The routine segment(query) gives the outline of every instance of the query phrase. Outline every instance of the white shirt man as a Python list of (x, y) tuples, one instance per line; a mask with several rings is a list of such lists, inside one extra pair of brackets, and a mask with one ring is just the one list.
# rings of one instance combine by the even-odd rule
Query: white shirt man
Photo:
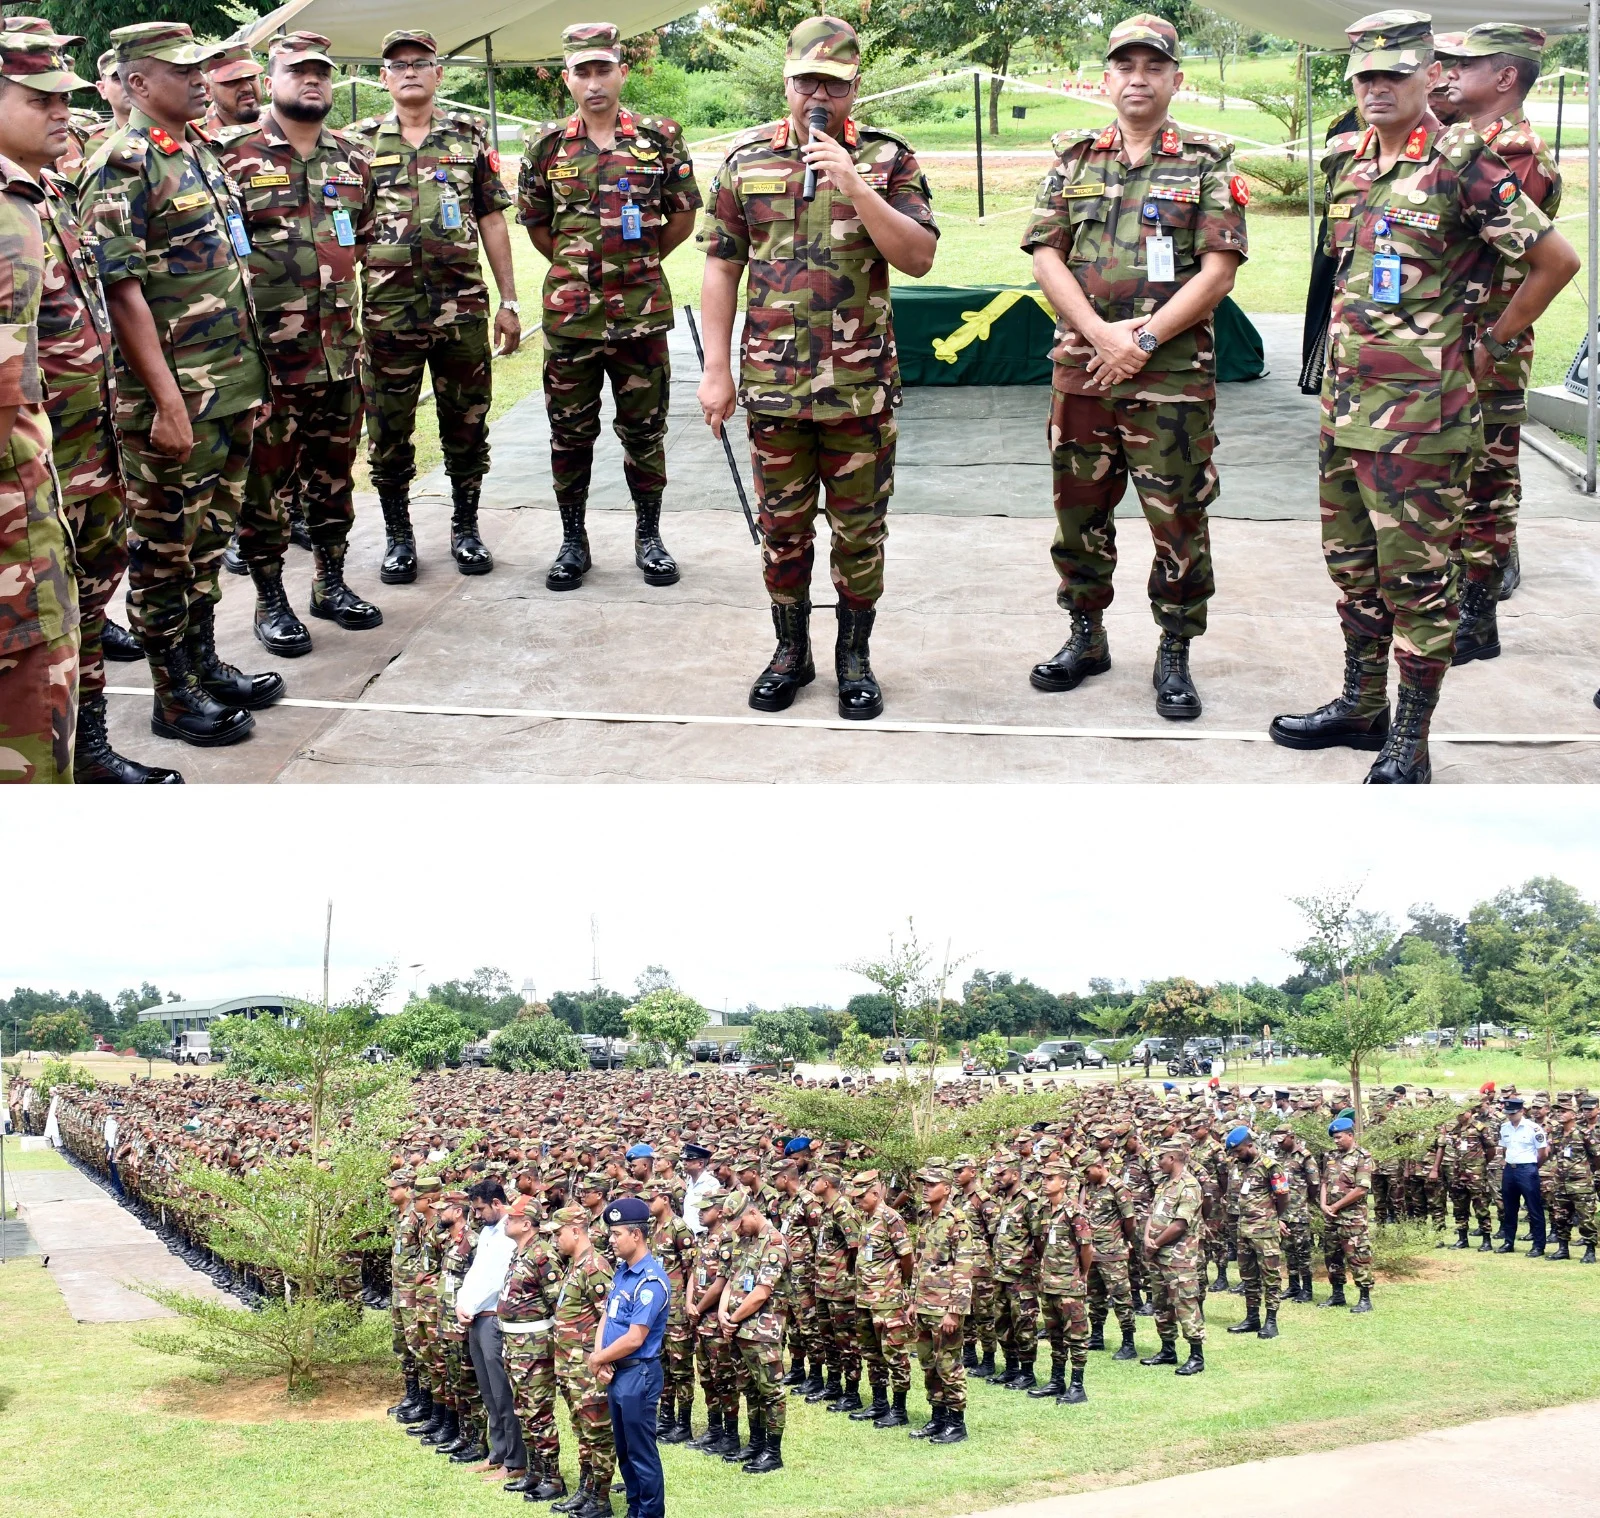
[(686, 1146), (686, 1170), (690, 1164), (700, 1166), (698, 1173), (689, 1175), (686, 1185), (683, 1209), (683, 1221), (697, 1234), (705, 1231), (699, 1220), (699, 1212), (702, 1201), (706, 1195), (719, 1189), (719, 1185), (707, 1162), (711, 1154), (699, 1146)]

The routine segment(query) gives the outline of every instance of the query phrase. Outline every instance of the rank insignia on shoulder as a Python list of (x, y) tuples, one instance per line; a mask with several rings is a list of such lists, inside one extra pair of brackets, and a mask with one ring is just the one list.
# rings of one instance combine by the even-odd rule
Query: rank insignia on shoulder
[(1177, 131), (1169, 128), (1163, 131), (1160, 142), (1159, 151), (1165, 156), (1177, 156), (1181, 150), (1181, 141)]
[(177, 153), (180, 149), (180, 144), (165, 129), (158, 127), (152, 127), (148, 133), (150, 141), (163, 152), (170, 155)]
[(1115, 146), (1117, 138), (1117, 124), (1113, 122), (1103, 129), (1094, 142), (1095, 150), (1108, 150)]
[(1354, 206), (1348, 202), (1329, 204), (1324, 212), (1329, 220), (1345, 220), (1353, 218)]
[(780, 1254), (776, 1251), (770, 1251), (767, 1256), (768, 1262), (776, 1264), (780, 1261)]
[(1514, 176), (1508, 176), (1496, 185), (1492, 193), (1497, 203), (1503, 207), (1509, 206), (1521, 192), (1519, 183)]
[(1230, 194), (1235, 203), (1242, 207), (1247, 207), (1250, 199), (1250, 192), (1248, 182), (1240, 175), (1236, 174), (1230, 177), (1229, 184)]
[(1420, 159), (1423, 155), (1427, 139), (1426, 129), (1420, 125), (1413, 130), (1408, 140), (1404, 152), (1404, 156), (1412, 160)]

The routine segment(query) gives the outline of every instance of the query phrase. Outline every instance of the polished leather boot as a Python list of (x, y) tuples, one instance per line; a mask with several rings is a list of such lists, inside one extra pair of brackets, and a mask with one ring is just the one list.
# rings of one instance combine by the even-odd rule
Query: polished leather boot
[(1495, 599), (1491, 585), (1485, 582), (1468, 580), (1462, 590), (1459, 619), (1451, 662), (1453, 666), (1498, 657), (1501, 652)]
[(687, 1447), (703, 1451), (719, 1440), (722, 1429), (722, 1421), (720, 1413), (708, 1409), (706, 1433), (686, 1441)]
[(1245, 1318), (1238, 1322), (1227, 1327), (1226, 1332), (1233, 1334), (1243, 1334), (1249, 1332), (1258, 1332), (1262, 1326), (1259, 1316), (1258, 1307), (1253, 1304), (1247, 1304), (1247, 1313)]
[(1381, 750), (1389, 734), (1390, 714), (1386, 696), (1388, 645), (1376, 639), (1361, 639), (1345, 633), (1344, 685), (1340, 696), (1307, 714), (1275, 716), (1268, 731), (1273, 741), (1285, 746), (1305, 750), (1342, 746), (1368, 751)]
[(200, 747), (221, 747), (245, 740), (253, 730), (254, 719), (250, 712), (222, 705), (200, 686), (182, 641), (149, 650), (148, 656), (155, 683), (151, 728), (154, 735), (175, 739)]
[(386, 531), (386, 547), (379, 574), (381, 584), (413, 583), (418, 576), (418, 561), (415, 549), (415, 538), (409, 511), (409, 486), (405, 484), (379, 486), (380, 503)]
[(434, 1406), (430, 1389), (421, 1388), (411, 1410), (403, 1415), (397, 1413), (397, 1421), (407, 1426), (408, 1434), (413, 1427), (420, 1428), (427, 1425), (433, 1416)]
[(142, 662), (145, 656), (142, 645), (132, 633), (107, 617), (102, 634), (102, 655), (109, 662), (130, 663)]
[(1175, 1350), (1175, 1340), (1169, 1341), (1163, 1340), (1158, 1351), (1153, 1355), (1142, 1357), (1139, 1363), (1146, 1366), (1153, 1366), (1178, 1365)]
[(1402, 684), (1398, 694), (1395, 716), (1385, 746), (1365, 778), (1367, 784), (1431, 784), (1431, 762), (1428, 749), (1428, 731), (1436, 692), (1428, 692)]
[(308, 552), (315, 551), (307, 520), (301, 507), (298, 502), (291, 502), (288, 508), (289, 526), (289, 543)]
[(890, 1409), (887, 1383), (873, 1383), (871, 1387), (871, 1403), (849, 1413), (850, 1421), (873, 1422), (887, 1414)]
[(112, 748), (107, 732), (106, 698), (101, 690), (80, 696), (73, 766), (73, 781), (78, 784), (184, 784), (183, 775), (174, 769), (148, 767), (120, 755)]
[(464, 575), (480, 575), (490, 573), (494, 566), (492, 554), (479, 535), (478, 520), (481, 480), (452, 482), (453, 509), (451, 527), (451, 552), (460, 573)]
[(562, 541), (557, 555), (546, 576), (546, 587), (552, 591), (565, 591), (581, 587), (584, 577), (593, 567), (585, 524), (586, 504), (581, 502), (575, 505), (558, 505), (562, 528)]
[(656, 499), (635, 502), (636, 523), (635, 540), (635, 552), (636, 564), (649, 586), (669, 586), (678, 582), (680, 577), (678, 566), (660, 536), (661, 501)]
[(1030, 1398), (1039, 1399), (1060, 1397), (1065, 1391), (1066, 1362), (1052, 1357), (1051, 1373), (1046, 1381), (1028, 1389), (1027, 1394)]
[(1134, 1329), (1124, 1328), (1122, 1332), (1122, 1342), (1119, 1348), (1110, 1356), (1113, 1361), (1125, 1361), (1137, 1358), (1137, 1352)]
[(1370, 1297), (1370, 1288), (1360, 1288), (1358, 1302), (1351, 1307), (1350, 1312), (1355, 1313), (1367, 1313), (1374, 1310)]
[(542, 1471), (537, 1485), (527, 1488), (524, 1493), (525, 1500), (532, 1502), (552, 1502), (556, 1499), (564, 1499), (569, 1495), (563, 1478), (558, 1468), (551, 1468)]
[(1056, 1399), (1057, 1405), (1075, 1405), (1088, 1401), (1083, 1383), (1084, 1371), (1082, 1367), (1072, 1369), (1069, 1383)]
[(1559, 1239), (1555, 1250), (1544, 1257), (1549, 1260), (1557, 1261), (1570, 1259), (1569, 1241), (1565, 1239)]
[(1104, 1329), (1104, 1319), (1091, 1319), (1091, 1330), (1086, 1345), (1088, 1351), (1101, 1351), (1105, 1350)]
[(220, 659), (215, 646), (215, 604), (207, 600), (191, 607), (184, 642), (198, 682), (209, 695), (224, 706), (245, 710), (257, 710), (269, 706), (282, 697), (286, 686), (278, 673), (247, 674)]
[(1030, 682), (1034, 688), (1049, 692), (1062, 692), (1072, 690), (1085, 679), (1109, 671), (1111, 667), (1108, 642), (1100, 612), (1084, 612), (1073, 610), (1070, 614), (1071, 636), (1058, 652), (1049, 660), (1034, 666), (1030, 673)]
[(964, 1420), (964, 1411), (945, 1409), (942, 1427), (937, 1432), (928, 1436), (927, 1442), (931, 1444), (944, 1445), (964, 1442), (968, 1436)]
[(781, 1451), (783, 1432), (771, 1432), (764, 1434), (760, 1450), (741, 1467), (744, 1472), (750, 1474), (760, 1474), (783, 1469)]
[(1320, 1308), (1327, 1309), (1347, 1306), (1343, 1281), (1333, 1285), (1330, 1298), (1326, 1303), (1317, 1304)]
[(825, 1411), (835, 1413), (852, 1413), (862, 1408), (859, 1380), (845, 1385), (839, 1398), (825, 1406)]
[(222, 564), (223, 569), (232, 574), (245, 577), (250, 571), (240, 549), (239, 535), (236, 530), (231, 536), (223, 555)]
[(551, 1503), (551, 1512), (567, 1512), (581, 1507), (586, 1504), (591, 1492), (591, 1484), (589, 1475), (586, 1471), (581, 1474), (578, 1487), (571, 1496)]
[(732, 1450), (723, 1454), (724, 1461), (728, 1463), (741, 1463), (753, 1458), (760, 1450), (764, 1436), (764, 1425), (757, 1420), (751, 1419), (748, 1430), (749, 1436), (748, 1443), (742, 1446), (736, 1444)]
[(1520, 556), (1517, 542), (1513, 540), (1507, 561), (1501, 571), (1498, 585), (1496, 589), (1496, 600), (1507, 601), (1520, 586)]
[(1276, 1310), (1270, 1310), (1265, 1313), (1263, 1324), (1258, 1331), (1258, 1337), (1264, 1339), (1271, 1339), (1279, 1336)]
[(823, 1385), (806, 1392), (804, 1401), (812, 1403), (837, 1400), (842, 1394), (842, 1385), (839, 1371), (829, 1372), (828, 1378)]
[(1470, 1248), (1468, 1240), (1469, 1229), (1465, 1226), (1457, 1226), (1457, 1242), (1452, 1245), (1444, 1246), (1454, 1250), (1466, 1250)]
[(874, 1421), (873, 1426), (879, 1429), (886, 1429), (907, 1426), (909, 1420), (906, 1411), (907, 1390), (901, 1389), (894, 1392), (892, 1407)]
[(796, 605), (773, 604), (770, 610), (778, 643), (770, 663), (751, 688), (747, 704), (759, 711), (778, 712), (791, 706), (799, 690), (814, 681), (815, 673), (809, 636), (810, 602), (803, 602)]
[(1190, 639), (1163, 633), (1159, 643), (1151, 681), (1156, 693), (1156, 711), (1165, 719), (1178, 721), (1195, 719), (1201, 715), (1202, 704), (1190, 675), (1189, 662)]
[(804, 1358), (796, 1357), (792, 1360), (789, 1371), (778, 1383), (787, 1388), (793, 1388), (804, 1384), (807, 1378)]
[(310, 615), (332, 621), (345, 630), (366, 630), (382, 625), (383, 617), (380, 609), (362, 599), (345, 584), (344, 569), (348, 545), (342, 542), (314, 549), (315, 576), (309, 606)]
[(930, 1418), (928, 1422), (910, 1431), (908, 1437), (912, 1439), (925, 1440), (931, 1439), (943, 1429), (948, 1415), (943, 1405), (935, 1403), (930, 1407)]
[(256, 637), (269, 652), (282, 658), (294, 658), (309, 653), (313, 646), (309, 632), (292, 609), (283, 582), (281, 561), (251, 565), (251, 576), (257, 595), (253, 624)]
[(405, 1376), (405, 1391), (401, 1401), (386, 1411), (402, 1423), (408, 1414), (418, 1405), (421, 1396), (418, 1378), (414, 1372)]
[(835, 664), (839, 688), (838, 708), (841, 717), (851, 720), (871, 720), (883, 712), (883, 698), (870, 664), (870, 640), (875, 620), (875, 608), (850, 607), (841, 600), (837, 606), (838, 634), (836, 643)]
[(1017, 1374), (1005, 1383), (1005, 1389), (1029, 1391), (1038, 1384), (1034, 1368), (1035, 1361), (1029, 1360), (1023, 1363)]
[(1190, 1341), (1188, 1346), (1189, 1350), (1189, 1355), (1186, 1361), (1175, 1369), (1174, 1374), (1180, 1376), (1190, 1376), (1204, 1372), (1205, 1366), (1202, 1344)]

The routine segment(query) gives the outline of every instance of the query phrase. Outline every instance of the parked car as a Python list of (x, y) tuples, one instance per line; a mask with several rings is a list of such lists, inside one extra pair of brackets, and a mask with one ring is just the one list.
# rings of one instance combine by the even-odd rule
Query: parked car
[(927, 1042), (919, 1038), (911, 1038), (903, 1041), (900, 1045), (890, 1044), (884, 1049), (882, 1057), (884, 1063), (896, 1063), (902, 1060), (902, 1049), (907, 1063), (914, 1063), (920, 1056), (920, 1052)]
[(171, 1059), (176, 1064), (190, 1063), (199, 1066), (208, 1065), (212, 1059), (208, 1031), (190, 1030), (176, 1034), (171, 1045)]
[(603, 1038), (593, 1035), (579, 1035), (579, 1039), (585, 1050), (591, 1069), (613, 1069), (622, 1068), (626, 1060), (629, 1046), (625, 1040)]
[(1177, 1051), (1176, 1041), (1168, 1037), (1148, 1036), (1134, 1046), (1128, 1056), (1128, 1063), (1143, 1064), (1147, 1049), (1152, 1063), (1163, 1062), (1172, 1057)]
[(1024, 1056), (1024, 1069), (1031, 1072), (1042, 1070), (1053, 1071), (1066, 1068), (1104, 1067), (1107, 1062), (1106, 1057), (1094, 1047), (1075, 1040), (1045, 1040)]
[(998, 1068), (980, 1064), (975, 1054), (968, 1053), (962, 1060), (963, 1073), (968, 1076), (1019, 1073), (1025, 1071), (1024, 1056), (1020, 1051), (1008, 1049), (1004, 1059)]

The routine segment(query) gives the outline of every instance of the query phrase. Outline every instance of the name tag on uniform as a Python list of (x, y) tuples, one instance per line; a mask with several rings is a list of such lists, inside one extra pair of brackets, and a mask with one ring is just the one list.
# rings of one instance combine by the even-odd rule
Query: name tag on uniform
[(546, 178), (553, 181), (573, 179), (579, 177), (581, 171), (579, 167), (575, 165), (551, 167), (546, 173)]
[(371, 167), (396, 165), (403, 161), (400, 154), (387, 154), (374, 157), (371, 161)]
[(352, 247), (355, 242), (354, 234), (349, 212), (342, 208), (334, 212), (333, 221), (337, 243), (343, 247)]
[(1155, 283), (1174, 281), (1176, 277), (1174, 245), (1171, 236), (1161, 235), (1146, 237), (1147, 255), (1147, 278)]
[(1328, 219), (1335, 221), (1351, 219), (1354, 211), (1354, 204), (1347, 202), (1327, 205), (1325, 213)]
[(256, 188), (287, 187), (290, 183), (290, 176), (285, 172), (271, 172), (254, 175), (248, 181), (249, 188)]
[(1078, 183), (1063, 185), (1058, 192), (1059, 196), (1064, 199), (1078, 199), (1103, 198), (1107, 193), (1109, 187), (1096, 183)]
[(748, 1272), (742, 1278), (742, 1289), (746, 1294), (753, 1292), (755, 1284), (754, 1275)]
[(1049, 1231), (1048, 1236), (1048, 1244), (1054, 1246), (1057, 1240), (1057, 1232), (1056, 1228), (1052, 1226)]
[(873, 1261), (873, 1245), (866, 1245), (862, 1253), (862, 1259), (867, 1262)]
[(1374, 303), (1399, 305), (1401, 297), (1401, 259), (1397, 254), (1389, 253), (1374, 254), (1372, 268), (1370, 294)]
[(741, 180), (740, 189), (747, 195), (781, 194), (788, 189), (788, 179), (759, 179)]
[(1239, 1190), (1241, 1195), (1248, 1193), (1251, 1188), (1251, 1182), (1247, 1180), (1241, 1182)]
[(226, 220), (229, 236), (236, 254), (241, 257), (247, 256), (252, 250), (243, 218), (237, 212), (228, 214)]
[(197, 191), (175, 197), (171, 203), (172, 209), (177, 212), (183, 212), (196, 209), (209, 203), (210, 197), (206, 191)]

